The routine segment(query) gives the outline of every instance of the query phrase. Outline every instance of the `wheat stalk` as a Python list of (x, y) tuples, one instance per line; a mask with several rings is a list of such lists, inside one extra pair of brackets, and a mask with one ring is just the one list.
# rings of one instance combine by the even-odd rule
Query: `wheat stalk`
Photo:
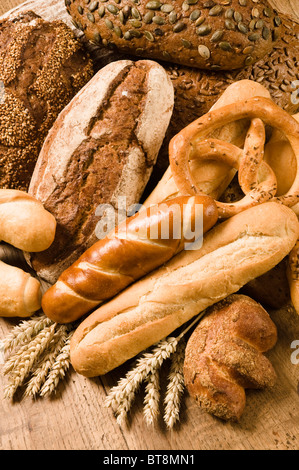
[(186, 343), (182, 338), (179, 343), (176, 351), (173, 356), (169, 375), (168, 376), (168, 381), (167, 390), (164, 401), (165, 406), (164, 419), (166, 424), (169, 429), (173, 428), (175, 424), (179, 419), (181, 400), (181, 396), (184, 390), (184, 379), (183, 370), (185, 350)]
[(60, 351), (53, 364), (50, 371), (48, 376), (40, 391), (40, 396), (47, 396), (55, 392), (58, 385), (59, 381), (65, 377), (66, 373), (70, 366), (70, 344), (71, 338), (74, 332), (75, 331), (71, 331), (68, 335), (64, 345)]
[(42, 386), (46, 380), (48, 374), (51, 370), (54, 364), (57, 357), (60, 353), (64, 345), (67, 340), (68, 334), (68, 330), (67, 326), (63, 325), (58, 328), (48, 349), (44, 352), (32, 373), (32, 377), (28, 383), (25, 392), (25, 396), (30, 396), (35, 397), (39, 393)]
[(18, 387), (22, 385), (26, 377), (27, 377), (36, 361), (49, 345), (54, 335), (56, 323), (51, 325), (45, 328), (39, 332), (31, 342), (21, 347), (19, 351), (8, 360), (3, 369), (4, 374), (10, 373), (9, 383), (4, 392), (4, 396), (11, 399)]
[(43, 314), (32, 317), (32, 318), (28, 320), (23, 320), (20, 324), (15, 326), (12, 330), (1, 342), (4, 348), (4, 353), (9, 353), (17, 347), (26, 343), (32, 340), (40, 331), (54, 323), (53, 321), (52, 321)]
[(124, 423), (131, 408), (136, 395), (142, 382), (146, 381), (144, 408), (144, 416), (147, 424), (153, 424), (158, 415), (159, 401), (159, 372), (164, 361), (172, 356), (177, 350), (179, 343), (181, 342), (177, 355), (173, 360), (169, 377), (170, 381), (166, 395), (168, 403), (166, 407), (164, 418), (168, 427), (172, 428), (175, 423), (179, 418), (180, 404), (181, 395), (184, 389), (184, 381), (182, 369), (185, 345), (182, 339), (189, 330), (205, 315), (206, 311), (202, 311), (177, 337), (169, 337), (154, 345), (152, 352), (147, 352), (137, 360), (136, 366), (129, 371), (124, 378), (120, 379), (117, 385), (111, 388), (105, 400), (105, 406), (112, 408), (120, 425)]
[(159, 390), (160, 392), (159, 368), (155, 371), (150, 373), (146, 379), (146, 383), (144, 402), (144, 408), (143, 410), (145, 421), (148, 426), (153, 425), (157, 418), (159, 414), (159, 401), (160, 395)]

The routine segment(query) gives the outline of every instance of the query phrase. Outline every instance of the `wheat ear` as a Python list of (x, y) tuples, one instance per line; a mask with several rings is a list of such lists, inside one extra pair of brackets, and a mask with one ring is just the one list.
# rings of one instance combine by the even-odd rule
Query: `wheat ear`
[(177, 421), (179, 420), (181, 400), (181, 397), (184, 391), (184, 380), (183, 369), (185, 352), (185, 348), (186, 344), (183, 338), (179, 342), (176, 352), (173, 354), (170, 371), (168, 377), (168, 381), (167, 390), (164, 401), (165, 407), (164, 416), (164, 420), (168, 428), (172, 429)]

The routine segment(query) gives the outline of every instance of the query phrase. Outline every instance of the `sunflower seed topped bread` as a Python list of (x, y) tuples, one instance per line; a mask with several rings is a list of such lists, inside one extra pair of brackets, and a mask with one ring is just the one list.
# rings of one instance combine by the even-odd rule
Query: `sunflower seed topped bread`
[(0, 188), (27, 190), (39, 152), (48, 132), (59, 113), (80, 89), (93, 76), (93, 66), (91, 60), (86, 53), (70, 28), (61, 21), (47, 22), (31, 12), (27, 12), (11, 20), (0, 20), (0, 79), (4, 86), (0, 99)]
[(174, 93), (171, 81), (162, 67), (154, 61), (136, 61), (123, 60), (111, 63), (99, 71), (60, 114), (45, 141), (34, 171), (29, 189), (29, 193), (42, 202), (45, 208), (54, 215), (57, 222), (56, 238), (50, 248), (42, 253), (27, 255), (27, 259), (40, 277), (51, 283), (55, 283), (62, 272), (78, 259), (80, 255), (101, 238), (100, 232), (105, 219), (104, 214), (96, 210), (104, 207), (99, 204), (110, 204), (110, 208), (121, 209), (118, 198), (126, 198), (126, 209), (138, 202), (149, 179), (173, 111)]
[(206, 69), (233, 69), (242, 68), (255, 62), (270, 51), (280, 35), (281, 19), (266, 0), (192, 0), (163, 1), (155, 0), (142, 0), (137, 3), (127, 0), (105, 2), (78, 0), (66, 0), (67, 9), (78, 28), (82, 30), (88, 39), (103, 46), (114, 45), (121, 52), (138, 56)]

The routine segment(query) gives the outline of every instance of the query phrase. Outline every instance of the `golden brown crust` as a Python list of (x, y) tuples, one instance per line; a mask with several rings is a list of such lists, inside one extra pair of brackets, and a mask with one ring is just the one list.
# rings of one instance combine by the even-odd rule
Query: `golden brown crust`
[(93, 73), (93, 67), (91, 61), (70, 28), (60, 21), (55, 21), (51, 23), (45, 21), (32, 12), (28, 12), (12, 20), (1, 20), (0, 25), (0, 79), (4, 85), (4, 95), (0, 102), (0, 187), (27, 190), (36, 161), (43, 142), (49, 130), (59, 113), (77, 92), (91, 77)]
[(77, 26), (81, 29), (89, 40), (105, 46), (114, 45), (124, 53), (206, 69), (237, 69), (253, 63), (270, 51), (280, 35), (280, 27), (281, 21), (278, 15), (265, 0), (261, 0), (257, 3), (252, 0), (178, 0), (174, 2), (162, 2), (155, 0), (141, 0), (136, 5), (127, 0), (105, 4), (97, 1), (87, 2), (80, 0), (66, 0), (67, 8)]
[(245, 404), (245, 388), (262, 388), (274, 385), (276, 378), (275, 372), (270, 362), (262, 353), (274, 347), (277, 340), (277, 331), (267, 312), (257, 303), (249, 297), (235, 294), (207, 310), (207, 315), (195, 329), (187, 343), (184, 366), (184, 377), (186, 386), (190, 394), (203, 409), (225, 420), (239, 420), (244, 410)]

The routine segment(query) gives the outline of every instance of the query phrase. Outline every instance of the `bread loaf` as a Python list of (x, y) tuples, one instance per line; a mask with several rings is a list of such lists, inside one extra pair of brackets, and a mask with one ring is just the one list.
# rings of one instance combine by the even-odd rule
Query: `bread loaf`
[(185, 352), (184, 369), (184, 381), (190, 395), (202, 409), (222, 419), (238, 421), (241, 417), (244, 411), (246, 400), (245, 389), (250, 388), (257, 389), (272, 386), (276, 383), (276, 374), (272, 365), (263, 353), (274, 347), (277, 340), (277, 328), (264, 308), (249, 297), (241, 295), (232, 295), (223, 301), (210, 308), (204, 318), (195, 329), (188, 340)]
[(205, 195), (193, 198), (185, 197), (174, 198), (170, 201), (145, 209), (126, 220), (102, 240), (98, 241), (79, 257), (77, 261), (61, 274), (57, 281), (44, 295), (42, 301), (42, 307), (45, 314), (54, 321), (61, 323), (73, 322), (104, 301), (114, 296), (130, 284), (164, 263), (180, 251), (194, 243), (201, 243), (203, 233), (207, 232), (217, 221), (218, 213), (214, 200)]
[(0, 275), (1, 279), (0, 286), (0, 317), (26, 317), (30, 316), (35, 312), (41, 308), (41, 286), (38, 280), (18, 267), (10, 266), (0, 260)]
[[(81, 254), (98, 240), (97, 235), (103, 217), (98, 212), (104, 204), (108, 204), (114, 209), (126, 209), (138, 202), (151, 174), (172, 113), (174, 97), (172, 84), (163, 68), (153, 61), (139, 61), (135, 62), (125, 60), (112, 63), (99, 71), (71, 102), (58, 117), (47, 138), (38, 159), (30, 184), (29, 193), (43, 203), (46, 209), (55, 216), (57, 223), (56, 237), (50, 248), (41, 254), (27, 255), (27, 259), (39, 276), (51, 283), (55, 283), (62, 272), (78, 259)], [(119, 207), (125, 199), (125, 208)]]
[(206, 234), (202, 248), (195, 251), (186, 251), (179, 254), (160, 268), (131, 286), (92, 313), (79, 325), (72, 338), (70, 351), (72, 365), (78, 373), (89, 377), (105, 374), (163, 338), (167, 336), (201, 311), (237, 291), (249, 281), (265, 273), (276, 265), (290, 252), (298, 237), (299, 225), (297, 218), (293, 211), (287, 207), (275, 202), (268, 202), (247, 210), (221, 223)]
[(71, 29), (61, 21), (47, 22), (31, 12), (27, 12), (11, 20), (0, 20), (0, 80), (5, 88), (1, 91), (0, 108), (0, 188), (27, 190), (39, 152), (50, 128), (60, 112), (79, 90), (93, 76), (93, 64), (80, 43), (75, 37)]
[(0, 189), (0, 240), (10, 244), (21, 250), (36, 252), (40, 252), (50, 247), (54, 239), (56, 230), (56, 221), (53, 215), (46, 211), (41, 203), (26, 193), (18, 190)]
[(280, 18), (266, 0), (260, 0), (258, 3), (252, 0), (229, 0), (224, 2), (217, 0), (179, 0), (167, 3), (154, 0), (140, 0), (137, 4), (124, 0), (103, 5), (102, 2), (94, 1), (87, 3), (83, 0), (66, 0), (67, 9), (75, 22), (88, 39), (103, 45), (113, 45), (122, 52), (142, 57), (156, 59), (204, 69), (232, 69), (242, 68), (255, 62), (269, 52), (280, 35)]

